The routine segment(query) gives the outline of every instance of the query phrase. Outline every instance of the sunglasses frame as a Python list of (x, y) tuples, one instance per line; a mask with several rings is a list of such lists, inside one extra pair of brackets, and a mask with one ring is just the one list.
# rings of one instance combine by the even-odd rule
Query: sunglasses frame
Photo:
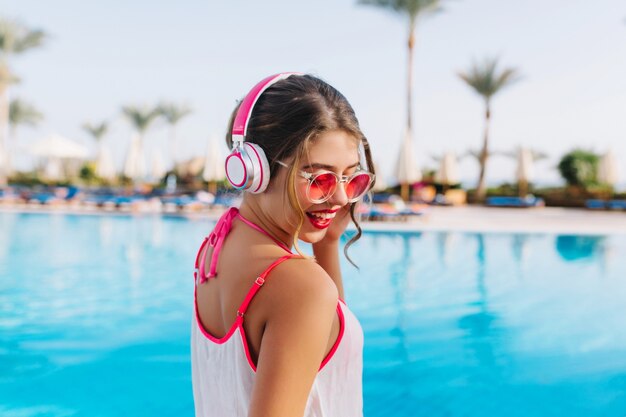
[[(307, 180), (308, 183), (306, 191), (306, 195), (309, 200), (310, 201), (315, 204), (320, 204), (329, 200), (335, 193), (339, 184), (346, 184), (348, 183), (357, 176), (362, 175), (366, 175), (370, 178), (366, 187), (365, 186), (365, 191), (356, 197), (348, 198), (348, 202), (351, 203), (357, 202), (362, 197), (366, 194), (375, 177), (375, 175), (366, 170), (361, 169), (360, 165), (355, 172), (347, 176), (339, 176), (334, 171), (322, 170), (311, 173), (301, 170), (298, 171), (299, 176)], [(334, 188), (325, 199), (312, 199), (310, 196), (310, 189), (316, 177), (326, 174), (330, 174), (334, 176), (336, 180)], [(281, 161), (277, 161), (282, 167), (290, 167)]]

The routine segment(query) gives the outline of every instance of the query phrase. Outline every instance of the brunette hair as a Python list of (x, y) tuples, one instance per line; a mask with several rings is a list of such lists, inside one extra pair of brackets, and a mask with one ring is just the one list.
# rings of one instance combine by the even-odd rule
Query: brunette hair
[[(264, 151), (270, 165), (270, 182), (274, 178), (280, 166), (277, 161), (287, 160), (293, 157), (294, 161), (289, 168), (287, 192), (290, 206), (300, 216), (293, 242), (297, 251), (301, 254), (297, 243), (299, 232), (305, 220), (305, 214), (296, 197), (295, 188), (295, 180), (300, 162), (309, 144), (313, 143), (318, 136), (331, 130), (343, 130), (355, 138), (361, 144), (368, 170), (375, 175), (369, 144), (360, 127), (353, 109), (347, 100), (339, 91), (320, 79), (310, 75), (293, 75), (274, 84), (262, 93), (255, 104), (247, 128), (246, 140), (260, 146)], [(358, 232), (344, 246), (344, 253), (349, 262), (356, 266), (347, 253), (348, 248), (362, 236), (362, 230), (356, 218), (355, 203), (351, 203), (350, 212), (351, 218)], [(239, 104), (232, 113), (226, 137), (227, 147), (232, 147), (232, 130), (234, 118), (238, 110)]]

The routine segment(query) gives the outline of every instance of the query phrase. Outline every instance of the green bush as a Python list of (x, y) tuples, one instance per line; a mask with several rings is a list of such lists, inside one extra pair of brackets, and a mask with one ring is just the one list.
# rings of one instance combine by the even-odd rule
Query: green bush
[(599, 155), (593, 152), (580, 149), (576, 149), (563, 156), (558, 166), (559, 172), (568, 185), (586, 188), (598, 184), (597, 177), (599, 159)]
[(35, 171), (30, 172), (14, 172), (9, 179), (9, 184), (13, 185), (32, 186), (40, 185), (44, 185), (47, 183), (39, 177)]

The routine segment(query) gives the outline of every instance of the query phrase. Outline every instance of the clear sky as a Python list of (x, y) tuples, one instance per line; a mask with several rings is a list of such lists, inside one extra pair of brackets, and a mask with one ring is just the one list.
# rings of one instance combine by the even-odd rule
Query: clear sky
[[(53, 132), (95, 147), (80, 127), (85, 122), (111, 121), (111, 132), (105, 139), (120, 166), (131, 136), (130, 125), (119, 115), (122, 104), (154, 104), (160, 100), (190, 104), (196, 111), (179, 124), (180, 156), (204, 155), (208, 138), (218, 136), (224, 153), (227, 147), (221, 141), (231, 109), (253, 84), (268, 74), (284, 71), (309, 71), (334, 85), (351, 101), (385, 178), (390, 179), (406, 121), (406, 20), (385, 10), (357, 5), (356, 0), (168, 1), (0, 0), (1, 14), (50, 33), (46, 46), (15, 58), (12, 65), (23, 81), (11, 94), (31, 102), (45, 114), (45, 121), (37, 128), (18, 129), (18, 140), (25, 145)], [(502, 66), (518, 68), (523, 78), (496, 96), (493, 103), (492, 149), (509, 151), (522, 144), (547, 153), (550, 158), (536, 165), (537, 182), (554, 183), (560, 180), (555, 168), (560, 155), (577, 146), (604, 152), (610, 148), (617, 154), (622, 182), (626, 174), (626, 3), (622, 0), (453, 0), (444, 2), (445, 12), (418, 22), (414, 73), (414, 141), (416, 158), (422, 166), (436, 166), (431, 156), (451, 149), (459, 153), (481, 146), (484, 110), (482, 101), (455, 74), (478, 60), (498, 55)], [(493, 157), (487, 169), (488, 182), (514, 179), (515, 162), (505, 157)], [(157, 147), (165, 148), (167, 133), (164, 125), (155, 125), (145, 137), (148, 156)], [(463, 180), (474, 184), (478, 165), (468, 158), (459, 165)]]

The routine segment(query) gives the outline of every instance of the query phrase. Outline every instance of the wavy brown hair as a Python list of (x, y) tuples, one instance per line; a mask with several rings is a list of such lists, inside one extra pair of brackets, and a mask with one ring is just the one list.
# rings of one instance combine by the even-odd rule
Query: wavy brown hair
[[(310, 75), (293, 75), (285, 79), (278, 81), (262, 93), (254, 106), (247, 128), (246, 140), (258, 145), (264, 150), (270, 165), (270, 182), (274, 179), (280, 166), (277, 162), (293, 158), (293, 162), (289, 168), (288, 182), (286, 190), (291, 208), (299, 215), (299, 224), (295, 225), (296, 229), (293, 243), (299, 254), (298, 236), (305, 219), (305, 214), (296, 197), (295, 181), (299, 166), (308, 146), (312, 145), (318, 136), (328, 131), (343, 130), (355, 138), (361, 145), (366, 164), (365, 168), (375, 175), (369, 143), (361, 130), (353, 109), (345, 97), (332, 86), (318, 78)], [(355, 211), (356, 203), (351, 203), (350, 216), (358, 232), (344, 245), (344, 253), (349, 262), (356, 266), (347, 253), (349, 247), (361, 237), (362, 233)], [(232, 129), (234, 118), (239, 106), (236, 107), (231, 116), (226, 137), (227, 147), (232, 147)]]

